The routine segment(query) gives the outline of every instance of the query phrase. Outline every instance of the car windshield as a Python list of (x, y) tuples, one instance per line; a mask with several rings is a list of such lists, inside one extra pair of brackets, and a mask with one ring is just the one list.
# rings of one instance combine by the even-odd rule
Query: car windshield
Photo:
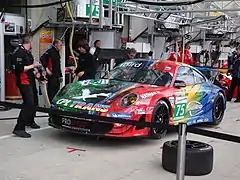
[[(109, 79), (118, 80), (123, 81), (140, 83), (156, 85), (161, 86), (169, 86), (171, 82), (172, 78), (172, 76), (167, 72), (165, 72), (157, 70), (153, 70), (150, 66), (152, 65), (153, 61), (142, 61), (138, 60), (140, 61), (127, 61), (119, 65), (109, 72)], [(103, 77), (107, 79), (107, 76)]]

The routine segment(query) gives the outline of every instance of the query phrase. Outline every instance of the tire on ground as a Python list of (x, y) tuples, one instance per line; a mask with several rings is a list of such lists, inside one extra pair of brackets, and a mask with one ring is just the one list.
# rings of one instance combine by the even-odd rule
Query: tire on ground
[[(185, 171), (185, 175), (192, 176), (197, 176), (206, 175), (212, 172), (213, 166), (213, 147), (210, 145), (205, 143), (189, 140), (191, 141), (187, 141), (186, 152)], [(163, 146), (162, 159), (162, 165), (164, 169), (170, 172), (175, 173), (176, 173), (177, 159), (177, 140), (173, 141), (169, 141), (165, 142)]]

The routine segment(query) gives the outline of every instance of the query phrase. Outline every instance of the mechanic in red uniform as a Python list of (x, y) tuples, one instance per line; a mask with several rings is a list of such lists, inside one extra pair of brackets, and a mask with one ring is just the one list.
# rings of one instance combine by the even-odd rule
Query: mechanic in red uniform
[(22, 45), (15, 50), (12, 56), (12, 64), (16, 77), (16, 83), (19, 89), (23, 99), (23, 108), (20, 112), (19, 116), (17, 120), (17, 123), (12, 133), (20, 137), (26, 138), (30, 138), (31, 136), (30, 134), (25, 131), (25, 126), (29, 126), (34, 129), (38, 129), (41, 127), (35, 123), (34, 118), (36, 114), (35, 107), (38, 106), (38, 100), (37, 89), (35, 79), (34, 68), (36, 68), (40, 67), (40, 63), (34, 61), (33, 57), (30, 51), (32, 47), (32, 36), (28, 35), (24, 35), (22, 39), (23, 42)]
[[(182, 62), (189, 65), (194, 65), (194, 63), (191, 52), (190, 51), (190, 46), (187, 44), (185, 44), (184, 57), (184, 61), (182, 61), (183, 54), (183, 50), (181, 47), (179, 53), (177, 54), (178, 58), (177, 57), (177, 62)], [(166, 60), (175, 61), (176, 61), (176, 54), (175, 52), (171, 52), (169, 58)]]
[(47, 89), (49, 101), (52, 102), (53, 99), (55, 95), (56, 95), (60, 88), (60, 84), (62, 81), (61, 63), (60, 59), (61, 59), (60, 55), (60, 51), (62, 48), (62, 42), (59, 40), (57, 39), (53, 41), (53, 43), (52, 47), (45, 52), (41, 57), (40, 60), (42, 64), (45, 69), (47, 74), (48, 84)]

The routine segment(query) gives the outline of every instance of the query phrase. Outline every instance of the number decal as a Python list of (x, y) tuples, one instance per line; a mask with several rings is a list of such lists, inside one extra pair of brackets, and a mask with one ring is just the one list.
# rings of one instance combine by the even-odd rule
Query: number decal
[(175, 105), (174, 116), (175, 119), (179, 119), (183, 118), (185, 114), (186, 104), (187, 103), (180, 103)]

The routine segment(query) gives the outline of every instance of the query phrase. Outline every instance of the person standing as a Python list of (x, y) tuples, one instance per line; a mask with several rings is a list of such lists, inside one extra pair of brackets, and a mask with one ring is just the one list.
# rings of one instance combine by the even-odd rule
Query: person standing
[(79, 78), (79, 80), (94, 79), (95, 79), (96, 69), (96, 62), (94, 59), (93, 55), (89, 52), (90, 50), (90, 48), (87, 42), (87, 41), (83, 40), (85, 41), (80, 41), (78, 45), (79, 56), (78, 59), (78, 65), (73, 76), (73, 77), (78, 76)]
[(132, 59), (134, 59), (136, 57), (137, 53), (136, 49), (132, 48), (128, 48), (126, 52), (126, 54), (123, 58), (119, 59), (116, 59), (115, 66), (113, 67), (115, 67), (120, 64), (127, 60)]
[[(178, 61), (176, 62), (184, 63), (190, 65), (194, 65), (194, 61), (192, 55), (191, 51), (190, 53), (190, 48), (189, 44), (185, 44), (185, 48), (183, 52), (183, 48), (180, 46), (179, 50), (179, 54), (178, 52), (176, 56), (176, 52), (171, 52), (167, 60), (172, 61)], [(183, 60), (183, 56), (184, 54), (184, 58)]]
[[(99, 72), (103, 67), (103, 62), (99, 59), (99, 55), (101, 51), (101, 42), (100, 40), (96, 40), (94, 43), (94, 47), (91, 48), (89, 52), (93, 55), (94, 60), (96, 64), (96, 71)], [(96, 78), (100, 78), (99, 77), (96, 73)]]
[(101, 49), (101, 41), (100, 40), (96, 40), (94, 43), (94, 48), (93, 46), (90, 50), (90, 53), (94, 56), (94, 60), (97, 61), (99, 61), (98, 57), (100, 53)]
[(232, 79), (230, 87), (229, 94), (227, 98), (228, 101), (231, 101), (234, 92), (236, 87), (238, 88), (237, 99), (236, 98), (235, 102), (240, 102), (240, 87), (239, 89), (240, 81), (240, 45), (239, 45), (236, 50), (236, 54), (233, 55), (232, 63), (232, 67), (230, 71), (232, 74)]
[(48, 84), (47, 91), (49, 100), (51, 103), (53, 99), (55, 95), (56, 95), (60, 88), (60, 84), (62, 81), (61, 63), (60, 59), (61, 59), (60, 55), (60, 51), (62, 48), (62, 42), (59, 40), (57, 39), (53, 41), (52, 47), (45, 52), (41, 57), (40, 60), (42, 64), (46, 71), (47, 75)]
[(36, 114), (36, 110), (35, 109), (37, 105), (38, 107), (38, 95), (35, 78), (34, 69), (39, 67), (41, 66), (38, 62), (34, 62), (34, 59), (30, 51), (32, 47), (32, 41), (33, 39), (31, 35), (29, 35), (25, 34), (22, 38), (22, 45), (15, 50), (12, 55), (12, 68), (16, 76), (16, 83), (19, 89), (22, 96), (23, 102), (23, 107), (20, 112), (19, 116), (17, 120), (17, 123), (12, 133), (20, 137), (26, 138), (30, 138), (31, 136), (30, 134), (25, 131), (25, 126), (29, 126), (34, 129), (38, 129), (41, 127), (35, 123), (34, 118)]

